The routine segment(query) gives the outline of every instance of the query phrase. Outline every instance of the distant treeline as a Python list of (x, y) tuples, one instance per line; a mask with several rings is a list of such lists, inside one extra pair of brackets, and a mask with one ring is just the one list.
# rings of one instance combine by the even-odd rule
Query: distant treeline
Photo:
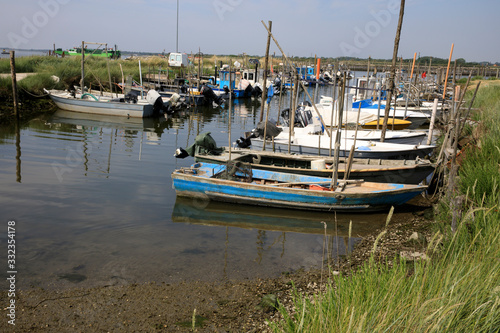
[[(421, 64), (429, 64), (432, 60), (432, 65), (438, 66), (442, 65), (446, 66), (449, 60), (441, 58), (428, 56), (422, 56), (415, 60)], [(453, 63), (456, 61), (458, 66), (468, 67), (479, 66), (491, 66), (495, 65), (499, 66), (500, 62), (493, 63), (489, 62), (468, 62), (462, 58), (452, 59)], [(349, 57), (338, 57), (336, 58), (327, 58), (336, 61), (363, 62), (367, 62), (368, 59)], [(391, 59), (369, 59), (373, 63), (381, 62), (382, 63), (391, 62)], [(413, 61), (413, 58), (404, 59), (403, 57), (403, 62), (408, 62)]]
[[(321, 57), (323, 63), (344, 62), (356, 63), (354, 62), (366, 63), (369, 59), (367, 58), (345, 57)], [(458, 66), (466, 67), (483, 66), (500, 66), (500, 62), (491, 63), (486, 61), (480, 62), (469, 62), (462, 58), (452, 59), (453, 63), (456, 61)], [(447, 59), (429, 56), (424, 56), (422, 57), (418, 57), (416, 61), (421, 64), (427, 64), (431, 63), (436, 66), (446, 66), (449, 60)], [(260, 55), (238, 54), (230, 54), (226, 55), (218, 54), (212, 54), (202, 53), (202, 57), (218, 57), (222, 58), (226, 57), (231, 58), (254, 58), (259, 59), (264, 57)], [(125, 57), (132, 55), (143, 56), (168, 56), (169, 52), (164, 51), (160, 52), (147, 52), (121, 51), (122, 55)], [(289, 56), (293, 61), (306, 62), (310, 62), (316, 58), (312, 57), (303, 57)], [(390, 63), (392, 59), (378, 59), (370, 58), (371, 64), (382, 63)], [(28, 50), (19, 50), (22, 51), (26, 51), (49, 52), (49, 49), (32, 49)], [(404, 63), (413, 61), (413, 58), (403, 59)], [(198, 52), (186, 52), (187, 54), (196, 56)], [(281, 54), (273, 54), (272, 57), (277, 58), (281, 58)]]

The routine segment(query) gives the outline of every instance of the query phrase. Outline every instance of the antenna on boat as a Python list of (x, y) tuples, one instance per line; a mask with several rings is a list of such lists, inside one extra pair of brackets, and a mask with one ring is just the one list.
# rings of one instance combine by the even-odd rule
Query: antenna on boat
[(179, 0), (177, 0), (177, 19), (176, 36), (176, 53), (178, 53), (178, 35), (179, 19)]

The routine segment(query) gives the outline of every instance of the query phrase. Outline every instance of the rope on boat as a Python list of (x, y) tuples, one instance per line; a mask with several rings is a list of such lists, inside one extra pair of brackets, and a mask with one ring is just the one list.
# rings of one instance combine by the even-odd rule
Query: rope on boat
[(82, 99), (86, 96), (90, 96), (91, 97), (96, 101), (98, 101), (98, 98), (93, 95), (94, 94), (89, 93), (85, 93), (81, 95), (81, 99)]
[(25, 89), (21, 87), (19, 88), (21, 89), (26, 93), (32, 96), (37, 98), (41, 98), (47, 96), (49, 96), (49, 93), (46, 93), (42, 95), (36, 95), (31, 93)]

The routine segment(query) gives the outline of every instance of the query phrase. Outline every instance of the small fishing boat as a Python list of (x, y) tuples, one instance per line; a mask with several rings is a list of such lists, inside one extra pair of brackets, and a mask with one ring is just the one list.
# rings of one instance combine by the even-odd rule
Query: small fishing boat
[[(388, 128), (385, 134), (385, 142), (390, 143), (419, 145), (424, 140), (427, 135), (427, 133), (423, 131), (411, 130), (407, 131), (399, 130), (391, 130)], [(341, 130), (341, 135), (342, 139), (355, 139), (361, 142), (366, 141), (381, 141), (382, 133), (382, 129), (358, 129), (357, 131), (353, 129), (344, 129)], [(329, 142), (329, 135), (323, 131), (321, 125), (310, 124), (303, 128), (299, 127), (294, 127), (294, 137), (311, 136), (315, 137), (316, 142), (320, 140)], [(280, 134), (275, 138), (284, 138), (288, 139), (290, 128), (285, 126), (279, 126), (282, 130)], [(334, 127), (331, 131), (335, 133), (336, 129)], [(318, 138), (318, 136), (322, 136), (322, 138)]]
[(8, 53), (10, 52), (5, 49), (3, 49), (1, 54), (10, 54)]
[[(346, 110), (343, 111), (342, 120), (342, 126), (353, 126), (357, 124), (364, 129), (377, 129), (377, 123), (379, 124), (378, 129), (382, 127), (384, 114), (380, 117), (373, 112), (372, 111), (366, 112), (356, 109), (352, 109), (346, 105)], [(314, 109), (311, 105), (305, 105), (304, 110), (316, 115), (315, 109), (317, 109), (327, 127), (338, 127), (338, 106), (336, 101), (332, 111), (333, 97), (321, 96), (320, 102), (316, 104)], [(412, 126), (412, 121), (390, 117), (387, 122), (389, 130), (402, 130)], [(352, 97), (350, 94), (348, 97)]]
[[(353, 159), (349, 169), (348, 162), (343, 158), (338, 165), (338, 177), (343, 179), (347, 170), (350, 179), (361, 179), (365, 181), (387, 183), (418, 184), (422, 182), (427, 177), (433, 173), (436, 165), (429, 161), (417, 158), (412, 160), (355, 159)], [(268, 151), (261, 151), (237, 148), (231, 148), (231, 161), (251, 164), (252, 168), (257, 168), (270, 171), (292, 173), (313, 176), (332, 178), (333, 171), (333, 157), (322, 157), (310, 155), (297, 155)], [(203, 162), (221, 164), (226, 164), (229, 160), (229, 151), (226, 147), (223, 152), (217, 155), (208, 153), (203, 149), (197, 147), (194, 157), (196, 162)]]
[[(245, 88), (239, 89), (239, 81), (241, 81), (241, 72), (230, 71), (222, 68), (219, 72), (219, 78), (217, 79), (216, 86), (209, 86), (217, 95), (225, 97), (230, 92), (233, 94), (232, 98), (242, 98), (251, 97), (253, 94), (253, 89), (250, 83), (246, 84)], [(239, 76), (238, 78), (235, 76)]]
[[(402, 144), (372, 141), (367, 141), (348, 139), (342, 139), (340, 143), (339, 152), (339, 157), (349, 157), (350, 153), (351, 147), (355, 146), (353, 158), (388, 159), (412, 159), (428, 157), (434, 150), (436, 146), (430, 145), (422, 145)], [(334, 145), (329, 143), (331, 138), (323, 139), (328, 136), (316, 135), (311, 135), (307, 136), (295, 136), (289, 144), (288, 138), (281, 137), (266, 141), (266, 148), (278, 152), (288, 152), (290, 147), (290, 153), (300, 154), (326, 156), (333, 156)], [(251, 148), (257, 150), (262, 150), (264, 144), (264, 140), (260, 138), (251, 139)]]
[[(404, 110), (404, 108), (396, 108), (396, 111), (392, 106), (389, 111), (389, 118), (392, 119), (392, 118), (406, 120), (411, 122), (411, 126), (408, 128), (417, 128), (429, 123), (431, 118), (431, 114), (426, 112), (415, 110)], [(366, 99), (368, 100), (363, 100), (352, 103), (352, 109), (355, 110), (361, 109), (360, 110), (365, 113), (370, 113), (378, 117), (383, 118), (385, 115), (385, 109), (386, 105), (377, 101), (374, 101), (370, 99)]]
[[(238, 146), (242, 148), (246, 148), (250, 147), (255, 150), (263, 150), (264, 143), (268, 149), (279, 152), (286, 152), (298, 154), (328, 156), (332, 156), (335, 149), (334, 134), (330, 137), (326, 134), (321, 133), (321, 126), (316, 124), (308, 124), (304, 127), (295, 129), (293, 135), (288, 134), (288, 128), (285, 129), (268, 122), (266, 127), (260, 122), (255, 129), (245, 134), (245, 138), (241, 138), (237, 142)], [(353, 158), (392, 159), (414, 159), (418, 157), (424, 158), (430, 155), (436, 147), (432, 145), (393, 143), (376, 141), (375, 138), (367, 138), (367, 140), (360, 140), (350, 137), (342, 136), (339, 145), (339, 157), (348, 157), (353, 146), (355, 147), (353, 153)], [(424, 138), (421, 136), (415, 136), (420, 141)], [(266, 141), (264, 142), (264, 135), (267, 137)], [(380, 131), (378, 131), (379, 139), (380, 141)]]
[(114, 98), (112, 94), (106, 93), (102, 95), (87, 93), (83, 93), (74, 91), (50, 90), (43, 89), (47, 93), (55, 104), (61, 109), (76, 112), (115, 116), (121, 116), (135, 118), (143, 118), (157, 116), (163, 113), (171, 113), (171, 106), (168, 100), (162, 98), (156, 91), (152, 90), (148, 91), (146, 98), (139, 98), (133, 95), (119, 95)]
[(427, 186), (417, 185), (366, 182), (357, 180), (338, 182), (333, 190), (330, 186), (333, 179), (288, 173), (273, 172), (254, 168), (240, 167), (236, 164), (225, 165), (205, 163), (196, 163), (190, 167), (175, 170), (172, 174), (173, 186), (178, 196), (210, 200), (263, 206), (307, 210), (364, 212), (382, 210), (405, 203), (425, 190)]

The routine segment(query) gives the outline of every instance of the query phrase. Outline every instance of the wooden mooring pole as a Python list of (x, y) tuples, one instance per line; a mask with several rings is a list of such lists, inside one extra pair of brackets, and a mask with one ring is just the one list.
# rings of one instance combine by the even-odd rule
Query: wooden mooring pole
[(261, 106), (260, 121), (263, 121), (264, 111), (265, 107), (265, 103), (267, 96), (267, 72), (268, 66), (269, 52), (271, 37), (272, 21), (268, 21), (269, 29), (266, 48), (265, 62), (264, 66), (263, 83)]
[[(398, 23), (394, 45), (393, 55), (390, 73), (388, 85), (388, 88), (386, 101), (386, 105), (384, 113), (384, 118), (382, 128), (380, 141), (383, 142), (385, 141), (385, 137), (389, 115), (390, 110), (390, 106), (395, 86), (394, 80), (395, 76), (397, 56), (399, 45), (401, 31), (403, 20), (404, 14), (405, 0), (401, 0), (401, 4), (400, 9)], [(395, 109), (394, 112), (395, 115)]]
[(14, 113), (15, 114), (17, 118), (19, 118), (18, 101), (17, 81), (16, 77), (15, 60), (15, 51), (11, 50), (13, 51), (10, 51), (10, 59), (11, 73), (12, 81), (13, 93)]

